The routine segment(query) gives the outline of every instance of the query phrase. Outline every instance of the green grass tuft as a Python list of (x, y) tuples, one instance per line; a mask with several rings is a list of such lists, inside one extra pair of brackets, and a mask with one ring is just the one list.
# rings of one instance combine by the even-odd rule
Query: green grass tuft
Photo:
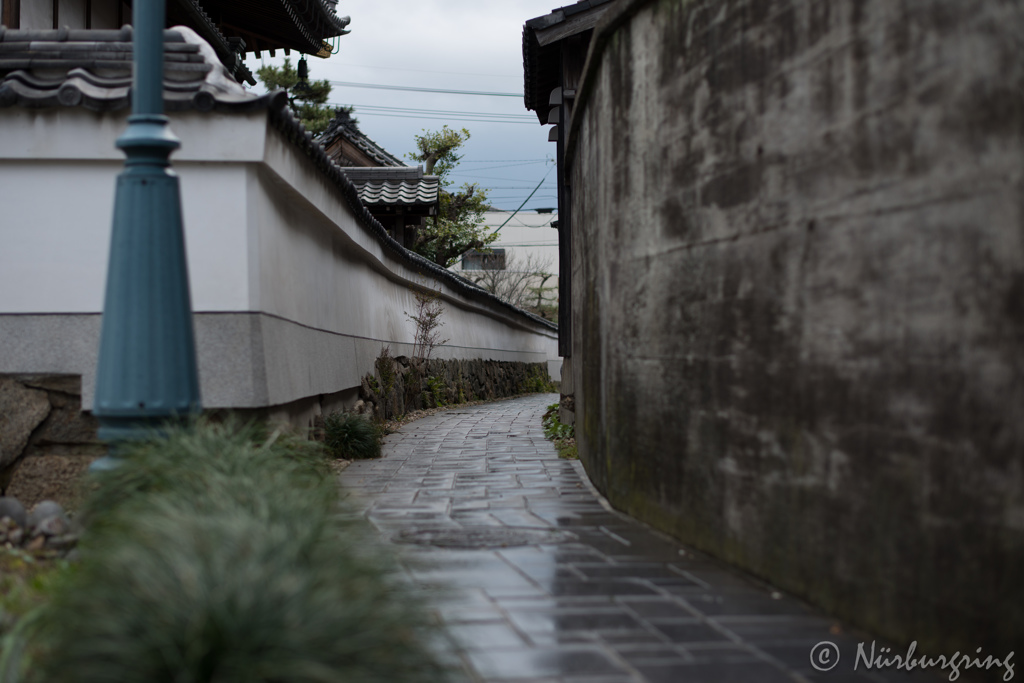
[(171, 430), (165, 440), (130, 445), (119, 452), (124, 464), (96, 477), (98, 484), (84, 506), (89, 524), (80, 544), (81, 562), (62, 576), (49, 601), (27, 621), (25, 683), (146, 681), (150, 683), (323, 683), (344, 680), (378, 683), (439, 681), (445, 674), (423, 642), (432, 635), (425, 609), (396, 571), (397, 563), (374, 541), (360, 519), (340, 508), (337, 486), (314, 447), (276, 434), (265, 438), (254, 428), (201, 424), (196, 429)]
[(337, 458), (350, 459), (365, 459), (381, 457), (381, 430), (369, 420), (358, 414), (335, 412), (324, 417), (325, 446), (329, 454)]
[(554, 443), (560, 458), (567, 459), (578, 459), (578, 451), (575, 436), (574, 426), (561, 423), (559, 416), (560, 404), (555, 403), (548, 406), (547, 410), (542, 417), (542, 424), (545, 436)]

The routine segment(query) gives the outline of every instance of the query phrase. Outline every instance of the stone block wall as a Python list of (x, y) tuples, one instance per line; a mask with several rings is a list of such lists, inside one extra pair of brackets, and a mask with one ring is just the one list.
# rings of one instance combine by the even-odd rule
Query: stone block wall
[(389, 419), (412, 411), (477, 400), (490, 400), (531, 392), (553, 390), (546, 362), (531, 363), (488, 359), (432, 359), (421, 361), (404, 356), (393, 358), (381, 355), (377, 360), (374, 371), (364, 376), (354, 411), (372, 416), (378, 419)]
[(1024, 635), (1024, 440), (1024, 7), (1013, 1), (955, 0), (625, 0), (599, 26), (573, 114), (566, 150), (573, 219), (573, 379), (580, 456), (594, 481), (616, 506), (876, 632), (948, 654), (961, 647), (1011, 651)]
[(49, 498), (67, 501), (74, 495), (73, 487), (77, 477), (93, 459), (105, 453), (106, 449), (96, 437), (97, 423), (91, 416), (81, 412), (81, 377), (73, 375), (22, 374), (18, 375), (0, 375), (0, 489), (30, 505)]

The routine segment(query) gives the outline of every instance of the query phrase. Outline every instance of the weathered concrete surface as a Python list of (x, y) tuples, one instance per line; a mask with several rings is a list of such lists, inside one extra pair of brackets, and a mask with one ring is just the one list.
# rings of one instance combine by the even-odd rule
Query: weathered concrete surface
[(619, 507), (879, 632), (942, 652), (962, 647), (1010, 650), (1024, 637), (1024, 385), (1024, 7), (1016, 1), (950, 0), (667, 0), (619, 3), (621, 22), (601, 34), (575, 110), (567, 153), (573, 198), (573, 362), (578, 440), (586, 468), (600, 489)]

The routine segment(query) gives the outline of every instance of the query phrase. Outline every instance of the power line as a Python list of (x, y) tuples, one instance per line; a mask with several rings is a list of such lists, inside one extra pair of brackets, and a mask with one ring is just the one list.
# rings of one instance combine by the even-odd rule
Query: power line
[(527, 179), (521, 178), (498, 177), (490, 176), (479, 176), (472, 172), (453, 172), (449, 175), (453, 177), (463, 177), (472, 179), (475, 178), (480, 179), (519, 182), (532, 182), (532, 178)]
[[(452, 175), (467, 175), (472, 173), (474, 174), (478, 171), (497, 170), (507, 168), (515, 168), (527, 165), (533, 165), (539, 163), (546, 163), (546, 159), (544, 162), (525, 162), (505, 164), (500, 166), (484, 167), (471, 169), (467, 172), (463, 172), (459, 173), (453, 172)], [(507, 178), (503, 180), (513, 180)], [(532, 182), (531, 178), (530, 182)]]
[(507, 224), (525, 205), (536, 193), (540, 188), (547, 177), (554, 168), (553, 166), (545, 175), (537, 186), (517, 208), (502, 224), (498, 229), (499, 230)]
[(345, 63), (339, 63), (340, 66), (356, 67), (396, 71), (403, 71), (421, 73), (431, 73), (453, 75), (459, 75), (489, 77), (512, 78), (522, 78), (522, 74), (488, 74), (461, 72), (455, 72), (435, 70), (410, 69), (406, 68), (388, 67), (373, 65)]
[(369, 110), (392, 112), (397, 112), (456, 115), (464, 115), (507, 118), (521, 120), (532, 120), (536, 118), (531, 115), (527, 115), (515, 113), (491, 112), (468, 112), (464, 110), (445, 110), (399, 107), (380, 105), (348, 104), (330, 103), (329, 106), (340, 107), (353, 107), (357, 114)]
[[(520, 243), (514, 244), (493, 242), (487, 246), (500, 248), (503, 247), (558, 247), (558, 242), (528, 243)], [(549, 228), (551, 226), (545, 226)]]
[(417, 92), (481, 96), (502, 97), (510, 97), (523, 98), (523, 93), (509, 93), (478, 91), (473, 91), (446, 89), (439, 89), (405, 86), (361, 83), (337, 81), (328, 81), (332, 85), (347, 87), (363, 88)]
[(536, 125), (528, 121), (501, 119), (492, 119), (460, 115), (422, 115), (399, 113), (357, 112), (357, 114), (369, 116), (403, 118), (425, 120), (458, 121), (462, 121), (484, 123), (498, 123), (524, 125)]
[(516, 159), (494, 160), (468, 160), (464, 159), (460, 160), (460, 163), (503, 163), (522, 162), (539, 163), (549, 161), (545, 158), (543, 159)]

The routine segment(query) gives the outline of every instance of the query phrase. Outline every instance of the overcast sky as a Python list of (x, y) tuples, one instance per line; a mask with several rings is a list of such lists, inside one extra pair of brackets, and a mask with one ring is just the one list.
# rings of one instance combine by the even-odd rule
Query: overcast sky
[[(334, 85), (330, 102), (354, 106), (361, 131), (400, 158), (414, 150), (414, 136), (424, 129), (437, 130), (447, 123), (452, 128), (467, 128), (472, 135), (454, 181), (474, 181), (490, 189), (491, 204), (500, 209), (516, 209), (552, 168), (555, 144), (547, 141), (548, 130), (523, 106), (522, 23), (571, 2), (553, 0), (339, 0), (338, 14), (351, 16), (351, 33), (339, 39), (339, 52), (325, 60), (308, 56), (310, 78), (318, 80), (482, 92), (515, 93), (517, 97), (488, 96), (394, 91)], [(523, 210), (556, 206), (555, 175), (552, 171)], [(274, 59), (263, 52), (262, 63), (281, 64), (284, 55), (279, 51)], [(251, 55), (246, 63), (254, 72), (262, 61)], [(451, 112), (442, 114), (402, 111), (412, 109)], [(292, 53), (293, 65), (299, 57)]]

